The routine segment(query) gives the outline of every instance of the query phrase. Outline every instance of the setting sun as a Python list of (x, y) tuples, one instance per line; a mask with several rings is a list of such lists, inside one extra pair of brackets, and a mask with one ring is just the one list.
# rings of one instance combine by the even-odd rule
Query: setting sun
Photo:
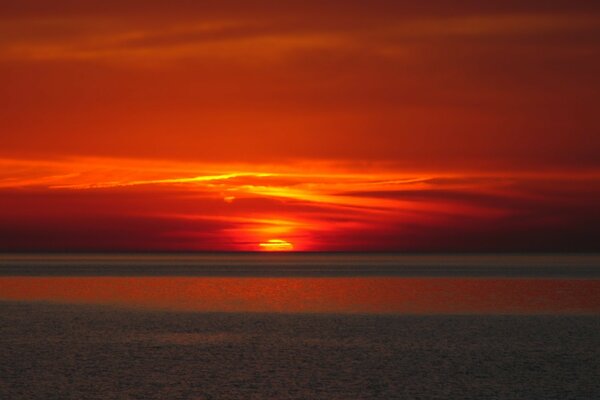
[(262, 251), (292, 251), (294, 248), (293, 244), (284, 240), (278, 239), (271, 239), (266, 242), (258, 244)]
[(0, 252), (238, 252), (279, 250), (299, 252), (597, 252), (600, 232), (600, 121), (597, 117), (600, 70), (600, 1), (533, 1), (457, 2), (434, 0), (422, 6), (410, 1), (321, 1), (55, 0), (4, 0), (0, 8)]

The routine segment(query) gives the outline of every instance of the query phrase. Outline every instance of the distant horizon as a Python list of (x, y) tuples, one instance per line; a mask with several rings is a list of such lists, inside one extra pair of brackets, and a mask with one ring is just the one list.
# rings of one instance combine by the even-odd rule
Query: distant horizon
[(600, 254), (411, 254), (389, 253), (317, 253), (279, 252), (275, 253), (255, 252), (233, 253), (65, 253), (0, 254), (0, 277), (66, 277), (70, 276), (125, 277), (179, 276), (184, 277), (271, 277), (275, 278), (298, 277), (415, 277), (528, 278), (544, 278), (595, 279), (600, 278)]
[(600, 251), (487, 251), (425, 251), (421, 252), (415, 251), (399, 251), (371, 250), (367, 251), (359, 250), (354, 251), (350, 250), (344, 250), (336, 251), (332, 250), (312, 251), (307, 250), (297, 251), (293, 250), (287, 251), (274, 251), (252, 250), (243, 251), (233, 250), (180, 250), (151, 250), (145, 251), (141, 250), (109, 250), (105, 251), (83, 250), (67, 250), (63, 251), (59, 250), (39, 251), (34, 250), (30, 251), (0, 251), (0, 256), (5, 255), (90, 255), (172, 255), (235, 254), (252, 254), (268, 256), (303, 254), (330, 254), (334, 255), (339, 254), (382, 255), (388, 254), (393, 255), (422, 256), (467, 255), (496, 255), (500, 256), (505, 255), (509, 256), (548, 255), (566, 256), (571, 255), (600, 255)]

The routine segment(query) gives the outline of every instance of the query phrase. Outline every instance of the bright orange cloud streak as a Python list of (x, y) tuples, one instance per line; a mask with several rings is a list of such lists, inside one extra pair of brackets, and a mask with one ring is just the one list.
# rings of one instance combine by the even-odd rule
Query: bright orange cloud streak
[[(117, 159), (92, 159), (64, 161), (13, 161), (4, 159), (2, 163), (0, 214), (4, 250), (46, 249), (131, 250), (298, 250), (450, 250), (486, 249), (490, 240), (497, 250), (516, 250), (533, 244), (539, 249), (553, 249), (561, 239), (571, 246), (592, 246), (586, 213), (600, 193), (597, 174), (589, 173), (572, 177), (553, 172), (523, 173), (437, 173), (408, 174), (384, 165), (360, 173), (342, 165), (320, 163), (317, 171), (291, 164), (285, 168), (253, 165), (194, 164)], [(522, 243), (517, 234), (524, 229), (538, 231), (540, 235)]]
[(284, 240), (280, 239), (269, 239), (267, 242), (259, 244), (260, 249), (264, 251), (292, 251), (294, 248), (293, 244)]

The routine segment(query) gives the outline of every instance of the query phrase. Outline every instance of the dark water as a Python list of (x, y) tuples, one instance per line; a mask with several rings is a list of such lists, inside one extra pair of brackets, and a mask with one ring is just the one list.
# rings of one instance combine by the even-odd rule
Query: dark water
[(178, 257), (126, 255), (0, 255), (0, 399), (494, 399), (600, 399), (600, 280), (598, 256), (417, 256), (373, 255), (370, 265), (368, 255), (183, 255)]
[(508, 316), (488, 315), (452, 316), (414, 315), (199, 313), (132, 311), (83, 306), (5, 303), (0, 307), (0, 328), (2, 348), (0, 355), (0, 398), (5, 399), (430, 399), (594, 399), (600, 397), (600, 318), (591, 316)]
[(350, 253), (230, 253), (205, 254), (192, 254), (0, 254), (0, 276), (235, 276), (327, 277), (344, 276), (464, 277), (547, 277), (600, 278), (600, 254), (571, 255), (551, 254), (523, 255), (514, 254), (494, 255), (422, 255)]

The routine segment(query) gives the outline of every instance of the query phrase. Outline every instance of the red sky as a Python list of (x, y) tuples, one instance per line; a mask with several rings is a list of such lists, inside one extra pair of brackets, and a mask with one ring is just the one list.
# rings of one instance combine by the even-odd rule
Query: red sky
[(0, 251), (68, 250), (261, 250), (260, 244), (275, 239), (291, 243), (296, 250), (501, 251), (600, 251), (600, 120), (597, 115), (600, 86), (600, 4), (590, 1), (426, 1), (259, 1), (23, 0), (0, 3)]

